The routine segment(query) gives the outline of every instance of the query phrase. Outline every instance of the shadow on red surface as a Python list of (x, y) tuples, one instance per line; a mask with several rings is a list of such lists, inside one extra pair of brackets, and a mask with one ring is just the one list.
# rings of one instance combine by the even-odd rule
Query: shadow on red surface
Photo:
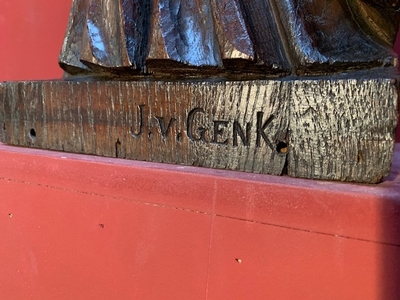
[(383, 240), (391, 240), (398, 241), (397, 243), (389, 244), (381, 248), (377, 255), (382, 262), (379, 279), (381, 289), (381, 293), (376, 299), (398, 299), (400, 292), (400, 210), (400, 182), (396, 182), (396, 178), (400, 178), (400, 144), (397, 144), (396, 152), (397, 154), (394, 159), (392, 165), (392, 170), (390, 176), (384, 181), (393, 183), (385, 187), (388, 194), (393, 194), (393, 197), (382, 197), (379, 202), (380, 210), (380, 229)]
[[(381, 185), (371, 186), (309, 181), (230, 172), (190, 169), (182, 171), (175, 167), (73, 155), (8, 147), (1, 145), (0, 167), (0, 266), (0, 299), (169, 299), (228, 299), (372, 299), (397, 300), (400, 294), (400, 148), (394, 161), (391, 176)], [(2, 41), (0, 52), (1, 80), (46, 79), (62, 77), (57, 61), (67, 21), (71, 0), (44, 0), (24, 1), (2, 0), (0, 15), (0, 34)], [(400, 54), (400, 34), (394, 49)], [(400, 129), (396, 138), (400, 142)]]

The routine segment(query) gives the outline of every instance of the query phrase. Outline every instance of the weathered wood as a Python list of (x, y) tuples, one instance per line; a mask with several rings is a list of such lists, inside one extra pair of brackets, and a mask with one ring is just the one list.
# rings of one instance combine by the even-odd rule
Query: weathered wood
[(326, 74), (355, 69), (362, 69), (380, 66), (397, 66), (397, 57), (391, 49), (398, 27), (399, 0), (332, 0), (328, 1), (302, 0), (230, 0), (150, 0), (113, 1), (109, 0), (74, 0), (68, 29), (60, 58), (60, 65), (71, 74), (79, 73), (79, 67), (86, 74), (89, 68), (93, 73), (110, 73), (117, 76), (133, 74), (170, 74), (203, 77), (207, 75), (255, 74), (259, 77), (277, 77), (292, 74)]
[(278, 148), (281, 142), (285, 143), (288, 124), (288, 98), (291, 82), (282, 81), (206, 82), (162, 82), (154, 81), (130, 82), (77, 82), (57, 81), (55, 82), (40, 82), (8, 83), (4, 85), (3, 101), (5, 117), (2, 121), (6, 126), (4, 142), (9, 144), (65, 151), (134, 159), (246, 171), (259, 173), (282, 174), (286, 160), (286, 151)]
[(1, 103), (3, 107), (0, 122), (4, 126), (1, 135), (2, 141), (8, 144), (132, 159), (208, 167), (271, 174), (283, 174), (287, 171), (290, 176), (299, 177), (375, 183), (379, 181), (389, 173), (395, 140), (394, 136), (397, 120), (398, 85), (396, 74), (380, 71), (368, 74), (360, 72), (334, 77), (320, 77), (304, 79), (289, 78), (272, 80), (235, 81), (215, 80), (158, 81), (154, 80), (132, 81), (57, 81), (6, 83), (1, 84)]
[(307, 79), (295, 81), (292, 89), (290, 119), (290, 152), (288, 158), (288, 174), (295, 177), (376, 183), (389, 174), (394, 146), (394, 134), (397, 122), (398, 88), (395, 80), (378, 74), (376, 79), (366, 78), (350, 79), (346, 78), (335, 80)]
[(59, 63), (70, 74), (90, 74), (88, 78), (76, 78), (71, 81), (5, 83), (1, 88), (3, 109), (0, 116), (3, 127), (0, 138), (9, 144), (134, 159), (273, 174), (286, 173), (298, 177), (377, 183), (389, 172), (394, 144), (394, 131), (397, 123), (398, 77), (394, 70), (398, 63), (397, 56), (391, 49), (397, 29), (400, 4), (398, 0), (333, 0), (327, 1), (305, 0), (187, 0), (74, 0), (68, 29)]
[(5, 101), (3, 90), (4, 92), (4, 88), (3, 84), (0, 83), (0, 129), (1, 127), (0, 134), (0, 141), (5, 141), (6, 123), (5, 125), (6, 119), (4, 107)]

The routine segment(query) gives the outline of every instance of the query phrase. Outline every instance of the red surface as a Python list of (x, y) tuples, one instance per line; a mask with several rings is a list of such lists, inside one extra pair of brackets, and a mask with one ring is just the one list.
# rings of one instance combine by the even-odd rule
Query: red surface
[(22, 80), (29, 79), (48, 79), (59, 78), (62, 76), (62, 72), (58, 65), (58, 57), (62, 44), (67, 24), (69, 12), (72, 0), (1, 0), (0, 19), (0, 81)]
[[(167, 299), (205, 299), (209, 300), (234, 299), (400, 299), (400, 150), (398, 147), (391, 176), (381, 185), (357, 185), (306, 180), (128, 161), (18, 148), (0, 145), (0, 299), (10, 300), (41, 299)], [(0, 80), (45, 79), (62, 77), (57, 61), (67, 21), (71, 0), (24, 0), (18, 1), (2, 0), (0, 14)], [(400, 38), (395, 49), (400, 50)]]
[(400, 293), (400, 148), (397, 149), (392, 175), (381, 185), (360, 185), (315, 181), (131, 161), (0, 146), (0, 229), (0, 239), (3, 245), (0, 249), (0, 299), (7, 299), (397, 299)]

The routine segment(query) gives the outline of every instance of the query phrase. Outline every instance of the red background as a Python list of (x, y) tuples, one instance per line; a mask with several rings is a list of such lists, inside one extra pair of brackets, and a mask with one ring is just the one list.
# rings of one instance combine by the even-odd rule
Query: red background
[[(52, 299), (166, 299), (254, 300), (261, 299), (329, 299), (398, 300), (400, 293), (400, 151), (398, 147), (391, 176), (382, 184), (373, 186), (335, 183), (156, 164), (11, 147), (0, 145), (0, 300)], [(57, 62), (72, 0), (1, 0), (0, 21), (0, 80), (46, 79), (60, 78), (62, 74)], [(400, 50), (399, 40), (396, 47)]]
[(59, 78), (62, 76), (62, 72), (58, 66), (58, 57), (62, 44), (67, 24), (69, 12), (72, 0), (58, 0), (54, 1), (48, 0), (1, 0), (0, 19), (0, 81), (20, 80), (31, 79), (46, 79)]

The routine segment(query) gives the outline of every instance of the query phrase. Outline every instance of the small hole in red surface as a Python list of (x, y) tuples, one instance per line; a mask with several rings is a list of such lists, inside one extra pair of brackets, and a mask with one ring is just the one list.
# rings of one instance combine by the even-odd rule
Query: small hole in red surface
[(99, 224), (99, 226), (102, 230), (105, 226), (104, 224)]

